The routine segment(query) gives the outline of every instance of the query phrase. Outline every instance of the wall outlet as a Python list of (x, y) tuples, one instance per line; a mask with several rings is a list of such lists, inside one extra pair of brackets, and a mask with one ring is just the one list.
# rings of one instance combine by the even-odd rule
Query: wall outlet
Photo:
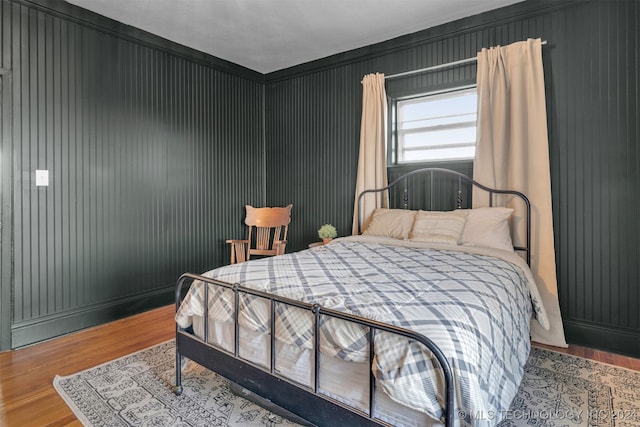
[(49, 171), (47, 170), (36, 170), (35, 172), (36, 182), (36, 186), (48, 186), (49, 184)]

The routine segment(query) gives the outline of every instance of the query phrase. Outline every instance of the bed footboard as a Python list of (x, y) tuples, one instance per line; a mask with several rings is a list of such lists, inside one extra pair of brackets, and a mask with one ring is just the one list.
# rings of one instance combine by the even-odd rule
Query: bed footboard
[[(320, 318), (324, 316), (358, 324), (368, 329), (368, 367), (372, 366), (374, 355), (374, 337), (381, 331), (398, 335), (422, 344), (430, 351), (437, 361), (443, 374), (445, 403), (442, 421), (447, 426), (454, 425), (454, 384), (452, 370), (444, 354), (432, 340), (412, 331), (319, 306), (298, 301), (193, 274), (185, 273), (178, 279), (175, 294), (176, 311), (180, 308), (185, 281), (191, 280), (206, 283), (203, 301), (209, 301), (209, 285), (219, 286), (232, 291), (234, 296), (233, 318), (234, 322), (234, 336), (233, 351), (226, 351), (208, 342), (209, 304), (203, 304), (204, 333), (202, 339), (186, 331), (176, 324), (176, 379), (174, 394), (182, 394), (182, 357), (186, 357), (214, 371), (235, 383), (315, 425), (335, 425), (337, 419), (344, 425), (389, 425), (376, 417), (376, 382), (370, 368), (368, 377), (369, 397), (368, 411), (363, 411), (343, 403), (319, 391), (321, 371), (320, 360)], [(310, 387), (295, 383), (279, 375), (276, 369), (275, 320), (277, 303), (308, 310), (314, 318), (314, 336), (312, 373), (313, 381)], [(242, 294), (262, 298), (270, 304), (270, 367), (265, 369), (239, 357), (239, 301)]]

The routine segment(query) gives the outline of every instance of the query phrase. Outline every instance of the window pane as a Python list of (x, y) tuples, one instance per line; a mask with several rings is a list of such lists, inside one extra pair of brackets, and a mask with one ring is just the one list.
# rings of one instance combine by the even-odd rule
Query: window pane
[(477, 109), (477, 95), (475, 89), (468, 90), (437, 95), (432, 95), (421, 98), (398, 102), (399, 106), (402, 110), (402, 121), (407, 121), (418, 120), (427, 117), (438, 117), (455, 115), (471, 113), (475, 113)]
[(441, 146), (444, 145), (451, 144), (455, 145), (461, 143), (475, 143), (476, 137), (476, 126), (471, 127), (453, 128), (439, 130), (404, 133), (403, 142), (401, 149), (421, 147)]
[(471, 122), (475, 126), (477, 118), (476, 112), (473, 113), (463, 114), (456, 116), (452, 116), (428, 118), (420, 120), (409, 121), (401, 122), (399, 128), (400, 129), (412, 129), (416, 128), (436, 126), (453, 124), (460, 123), (467, 123)]
[(469, 146), (465, 147), (445, 148), (429, 150), (416, 150), (406, 151), (404, 154), (403, 162), (407, 162), (422, 161), (426, 159), (435, 161), (446, 160), (461, 160), (473, 158), (475, 153), (475, 146)]

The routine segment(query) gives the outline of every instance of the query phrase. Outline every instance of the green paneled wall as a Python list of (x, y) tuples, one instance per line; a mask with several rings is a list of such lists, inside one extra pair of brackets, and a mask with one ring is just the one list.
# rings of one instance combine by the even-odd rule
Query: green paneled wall
[[(12, 277), (5, 274), (12, 264), (2, 263), (2, 297), (11, 293), (11, 346), (16, 347), (173, 301), (173, 286), (181, 272), (202, 272), (229, 261), (224, 239), (243, 235), (242, 216), (244, 203), (264, 204), (264, 182), (263, 87), (261, 75), (249, 71), (227, 72), (219, 63), (149, 35), (128, 36), (126, 27), (58, 1), (63, 13), (43, 8), (52, 2), (28, 3), (3, 0), (0, 7), (2, 67), (11, 70), (12, 83), (9, 106), (12, 114), (11, 146), (3, 137), (2, 166), (11, 164), (11, 186), (6, 186), (7, 171), (3, 170), (2, 196), (12, 202), (13, 227), (2, 226), (3, 254), (5, 237), (13, 233)], [(49, 169), (50, 186), (35, 187), (35, 169)], [(3, 322), (8, 317), (3, 300)]]
[[(538, 37), (549, 42), (543, 49), (546, 84), (559, 293), (568, 341), (640, 356), (640, 326), (639, 257), (640, 228), (637, 202), (640, 160), (638, 148), (640, 1), (529, 1), (389, 41), (266, 75), (267, 202), (271, 203), (293, 202), (295, 216), (290, 237), (291, 247), (299, 249), (316, 240), (315, 231), (322, 222), (334, 222), (341, 235), (350, 233), (359, 140), (362, 76), (371, 72), (398, 73), (472, 57), (482, 48)], [(475, 80), (475, 63), (387, 82), (389, 96), (423, 92)]]

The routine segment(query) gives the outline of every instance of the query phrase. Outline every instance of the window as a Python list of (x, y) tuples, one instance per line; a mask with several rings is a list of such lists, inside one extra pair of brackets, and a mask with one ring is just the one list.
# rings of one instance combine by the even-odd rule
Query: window
[(391, 158), (392, 163), (401, 163), (452, 160), (464, 160), (473, 159), (475, 153), (477, 110), (477, 92), (475, 87), (407, 99), (399, 100), (395, 103), (396, 118), (395, 125), (395, 155)]

